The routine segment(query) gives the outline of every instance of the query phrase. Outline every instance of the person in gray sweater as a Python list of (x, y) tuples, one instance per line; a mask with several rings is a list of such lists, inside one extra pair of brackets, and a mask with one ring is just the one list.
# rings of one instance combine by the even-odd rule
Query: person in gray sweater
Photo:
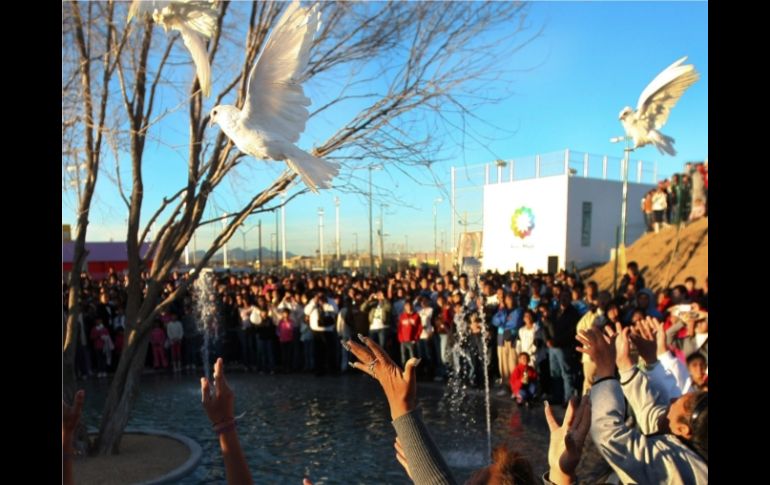
[[(426, 427), (416, 406), (416, 367), (421, 360), (413, 358), (407, 362), (403, 371), (374, 341), (359, 334), (359, 338), (366, 346), (351, 341), (343, 342), (343, 346), (361, 361), (349, 364), (369, 374), (381, 384), (388, 400), (397, 436), (395, 445), (396, 457), (416, 485), (453, 485), (457, 483)], [(203, 407), (213, 426), (213, 430), (219, 437), (228, 485), (247, 485), (254, 482), (237, 434), (234, 407), (235, 396), (225, 377), (223, 360), (218, 358), (214, 367), (214, 383), (201, 377), (201, 391)], [(570, 401), (562, 424), (558, 423), (552, 414), (550, 406), (546, 404), (546, 419), (550, 429), (549, 470), (542, 478), (543, 484), (572, 485), (578, 483), (575, 473), (590, 426), (591, 408), (588, 396), (584, 396), (579, 408), (574, 399)], [(530, 463), (518, 453), (496, 448), (492, 465), (477, 471), (465, 485), (510, 483), (517, 485), (535, 485), (536, 481)], [(312, 484), (306, 478), (303, 485)]]
[[(409, 359), (402, 370), (376, 342), (359, 334), (359, 339), (364, 345), (351, 341), (343, 342), (343, 346), (357, 357), (358, 361), (349, 365), (368, 374), (380, 383), (389, 403), (393, 425), (396, 431), (396, 457), (416, 485), (453, 485), (457, 483), (422, 419), (416, 400), (416, 368), (421, 359), (413, 358)], [(570, 400), (563, 423), (559, 424), (554, 417), (550, 406), (546, 404), (545, 412), (551, 435), (549, 451), (549, 470), (542, 478), (543, 483), (562, 485), (577, 483), (575, 472), (581, 456), (584, 442), (589, 431), (591, 411), (589, 396), (584, 396), (579, 408), (576, 400)], [(497, 449), (494, 455), (494, 464), (476, 472), (466, 484), (511, 483), (518, 485), (534, 485), (535, 481), (531, 466), (525, 459), (515, 453)]]
[[(682, 483), (701, 485), (708, 483), (707, 445), (708, 439), (708, 396), (705, 392), (693, 393), (671, 400), (670, 406), (660, 401), (650, 387), (646, 375), (635, 366), (630, 356), (630, 327), (623, 329), (617, 327), (617, 333), (610, 331), (607, 336), (597, 329), (583, 330), (577, 337), (582, 345), (578, 350), (591, 356), (598, 368), (591, 392), (593, 404), (591, 419), (591, 435), (600, 453), (611, 466), (623, 483), (655, 484)], [(626, 426), (624, 396), (635, 414), (638, 428)], [(616, 366), (621, 378), (615, 377)]]

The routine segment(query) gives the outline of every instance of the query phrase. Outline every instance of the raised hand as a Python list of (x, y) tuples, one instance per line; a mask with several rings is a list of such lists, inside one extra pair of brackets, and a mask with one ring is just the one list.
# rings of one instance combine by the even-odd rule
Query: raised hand
[(413, 357), (407, 361), (403, 371), (376, 342), (360, 334), (359, 339), (364, 342), (365, 346), (350, 340), (344, 343), (344, 347), (355, 355), (360, 362), (351, 363), (350, 365), (368, 374), (377, 380), (382, 387), (389, 403), (393, 421), (412, 410), (416, 407), (416, 387), (417, 381), (415, 368), (421, 360)]
[(201, 378), (201, 383), (202, 403), (206, 413), (213, 425), (218, 425), (234, 419), (234, 393), (228, 384), (224, 374), (224, 366), (222, 358), (218, 358), (214, 367), (214, 392), (212, 393), (208, 379), (204, 377)]
[(667, 352), (668, 350), (666, 332), (664, 328), (664, 323), (659, 321), (653, 317), (648, 317), (650, 324), (654, 326), (656, 330), (655, 336), (656, 338), (656, 347), (657, 355), (661, 355)]
[(617, 332), (615, 338), (616, 360), (616, 364), (619, 371), (622, 372), (633, 367), (634, 363), (630, 357), (631, 343), (630, 337), (631, 327), (622, 328), (620, 324), (616, 324)]
[(616, 351), (614, 343), (615, 333), (607, 326), (604, 334), (599, 328), (592, 328), (581, 331), (575, 338), (583, 345), (576, 348), (579, 352), (589, 355), (597, 367), (596, 379), (614, 375), (616, 363)]
[[(656, 325), (657, 320), (648, 317), (638, 322), (630, 334), (631, 341), (637, 349), (645, 364), (649, 366), (657, 361), (657, 335), (658, 329)], [(665, 334), (664, 339), (665, 342)]]
[(582, 399), (576, 411), (576, 397), (570, 400), (561, 426), (554, 417), (551, 406), (546, 402), (545, 415), (550, 431), (550, 441), (548, 457), (549, 467), (549, 478), (551, 482), (561, 485), (576, 483), (575, 471), (581, 458), (585, 440), (590, 429), (591, 419), (591, 408), (589, 395), (585, 394)]

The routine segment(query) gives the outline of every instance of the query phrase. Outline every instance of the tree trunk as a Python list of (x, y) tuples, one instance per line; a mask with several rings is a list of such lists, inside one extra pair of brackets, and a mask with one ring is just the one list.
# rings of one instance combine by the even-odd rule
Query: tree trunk
[(148, 323), (143, 321), (138, 329), (134, 329), (131, 333), (135, 333), (135, 338), (129, 338), (128, 343), (121, 356), (119, 364), (111, 383), (104, 409), (100, 426), (100, 432), (94, 446), (94, 452), (99, 455), (118, 454), (121, 437), (128, 421), (133, 402), (138, 392), (138, 387), (144, 365), (149, 342), (150, 332), (146, 331), (142, 333), (141, 328)]
[[(63, 399), (69, 404), (73, 404), (77, 381), (75, 365), (77, 342), (80, 337), (80, 329), (79, 320), (81, 312), (81, 302), (80, 295), (81, 287), (80, 274), (88, 252), (85, 247), (88, 222), (88, 211), (82, 209), (78, 219), (77, 232), (73, 256), (73, 264), (69, 279), (68, 308), (63, 347)], [(81, 421), (76, 432), (74, 446), (79, 453), (87, 450), (89, 446), (87, 430), (83, 421)], [(95, 176), (94, 183), (86, 184), (86, 189), (83, 200), (90, 202), (95, 184)]]

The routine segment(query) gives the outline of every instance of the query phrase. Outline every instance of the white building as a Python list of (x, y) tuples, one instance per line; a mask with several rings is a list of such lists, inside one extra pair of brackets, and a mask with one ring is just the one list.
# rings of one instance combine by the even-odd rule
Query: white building
[[(573, 263), (578, 267), (607, 262), (616, 243), (617, 233), (621, 220), (622, 182), (618, 181), (562, 175), (489, 184), (483, 187), (483, 228), (482, 259), (483, 269), (503, 272), (516, 269), (517, 265), (527, 272), (548, 271), (557, 268), (571, 268)], [(643, 234), (646, 227), (640, 205), (642, 197), (655, 186), (650, 184), (629, 183), (626, 240), (628, 246)]]

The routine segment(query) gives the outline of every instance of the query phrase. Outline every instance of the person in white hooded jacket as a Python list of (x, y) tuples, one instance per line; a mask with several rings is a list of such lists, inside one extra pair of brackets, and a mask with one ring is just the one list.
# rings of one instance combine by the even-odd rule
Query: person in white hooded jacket
[[(622, 329), (618, 325), (616, 334), (611, 331), (606, 335), (594, 328), (581, 332), (577, 337), (582, 345), (578, 350), (591, 356), (597, 367), (596, 377), (591, 390), (591, 436), (601, 455), (610, 465), (623, 483), (655, 484), (682, 483), (699, 485), (708, 483), (708, 392), (693, 393), (671, 400), (670, 407), (660, 400), (660, 394), (649, 385), (647, 376), (634, 365), (630, 357), (630, 327)], [(638, 428), (626, 425), (624, 395), (635, 414)], [(621, 378), (616, 377), (616, 367)]]

